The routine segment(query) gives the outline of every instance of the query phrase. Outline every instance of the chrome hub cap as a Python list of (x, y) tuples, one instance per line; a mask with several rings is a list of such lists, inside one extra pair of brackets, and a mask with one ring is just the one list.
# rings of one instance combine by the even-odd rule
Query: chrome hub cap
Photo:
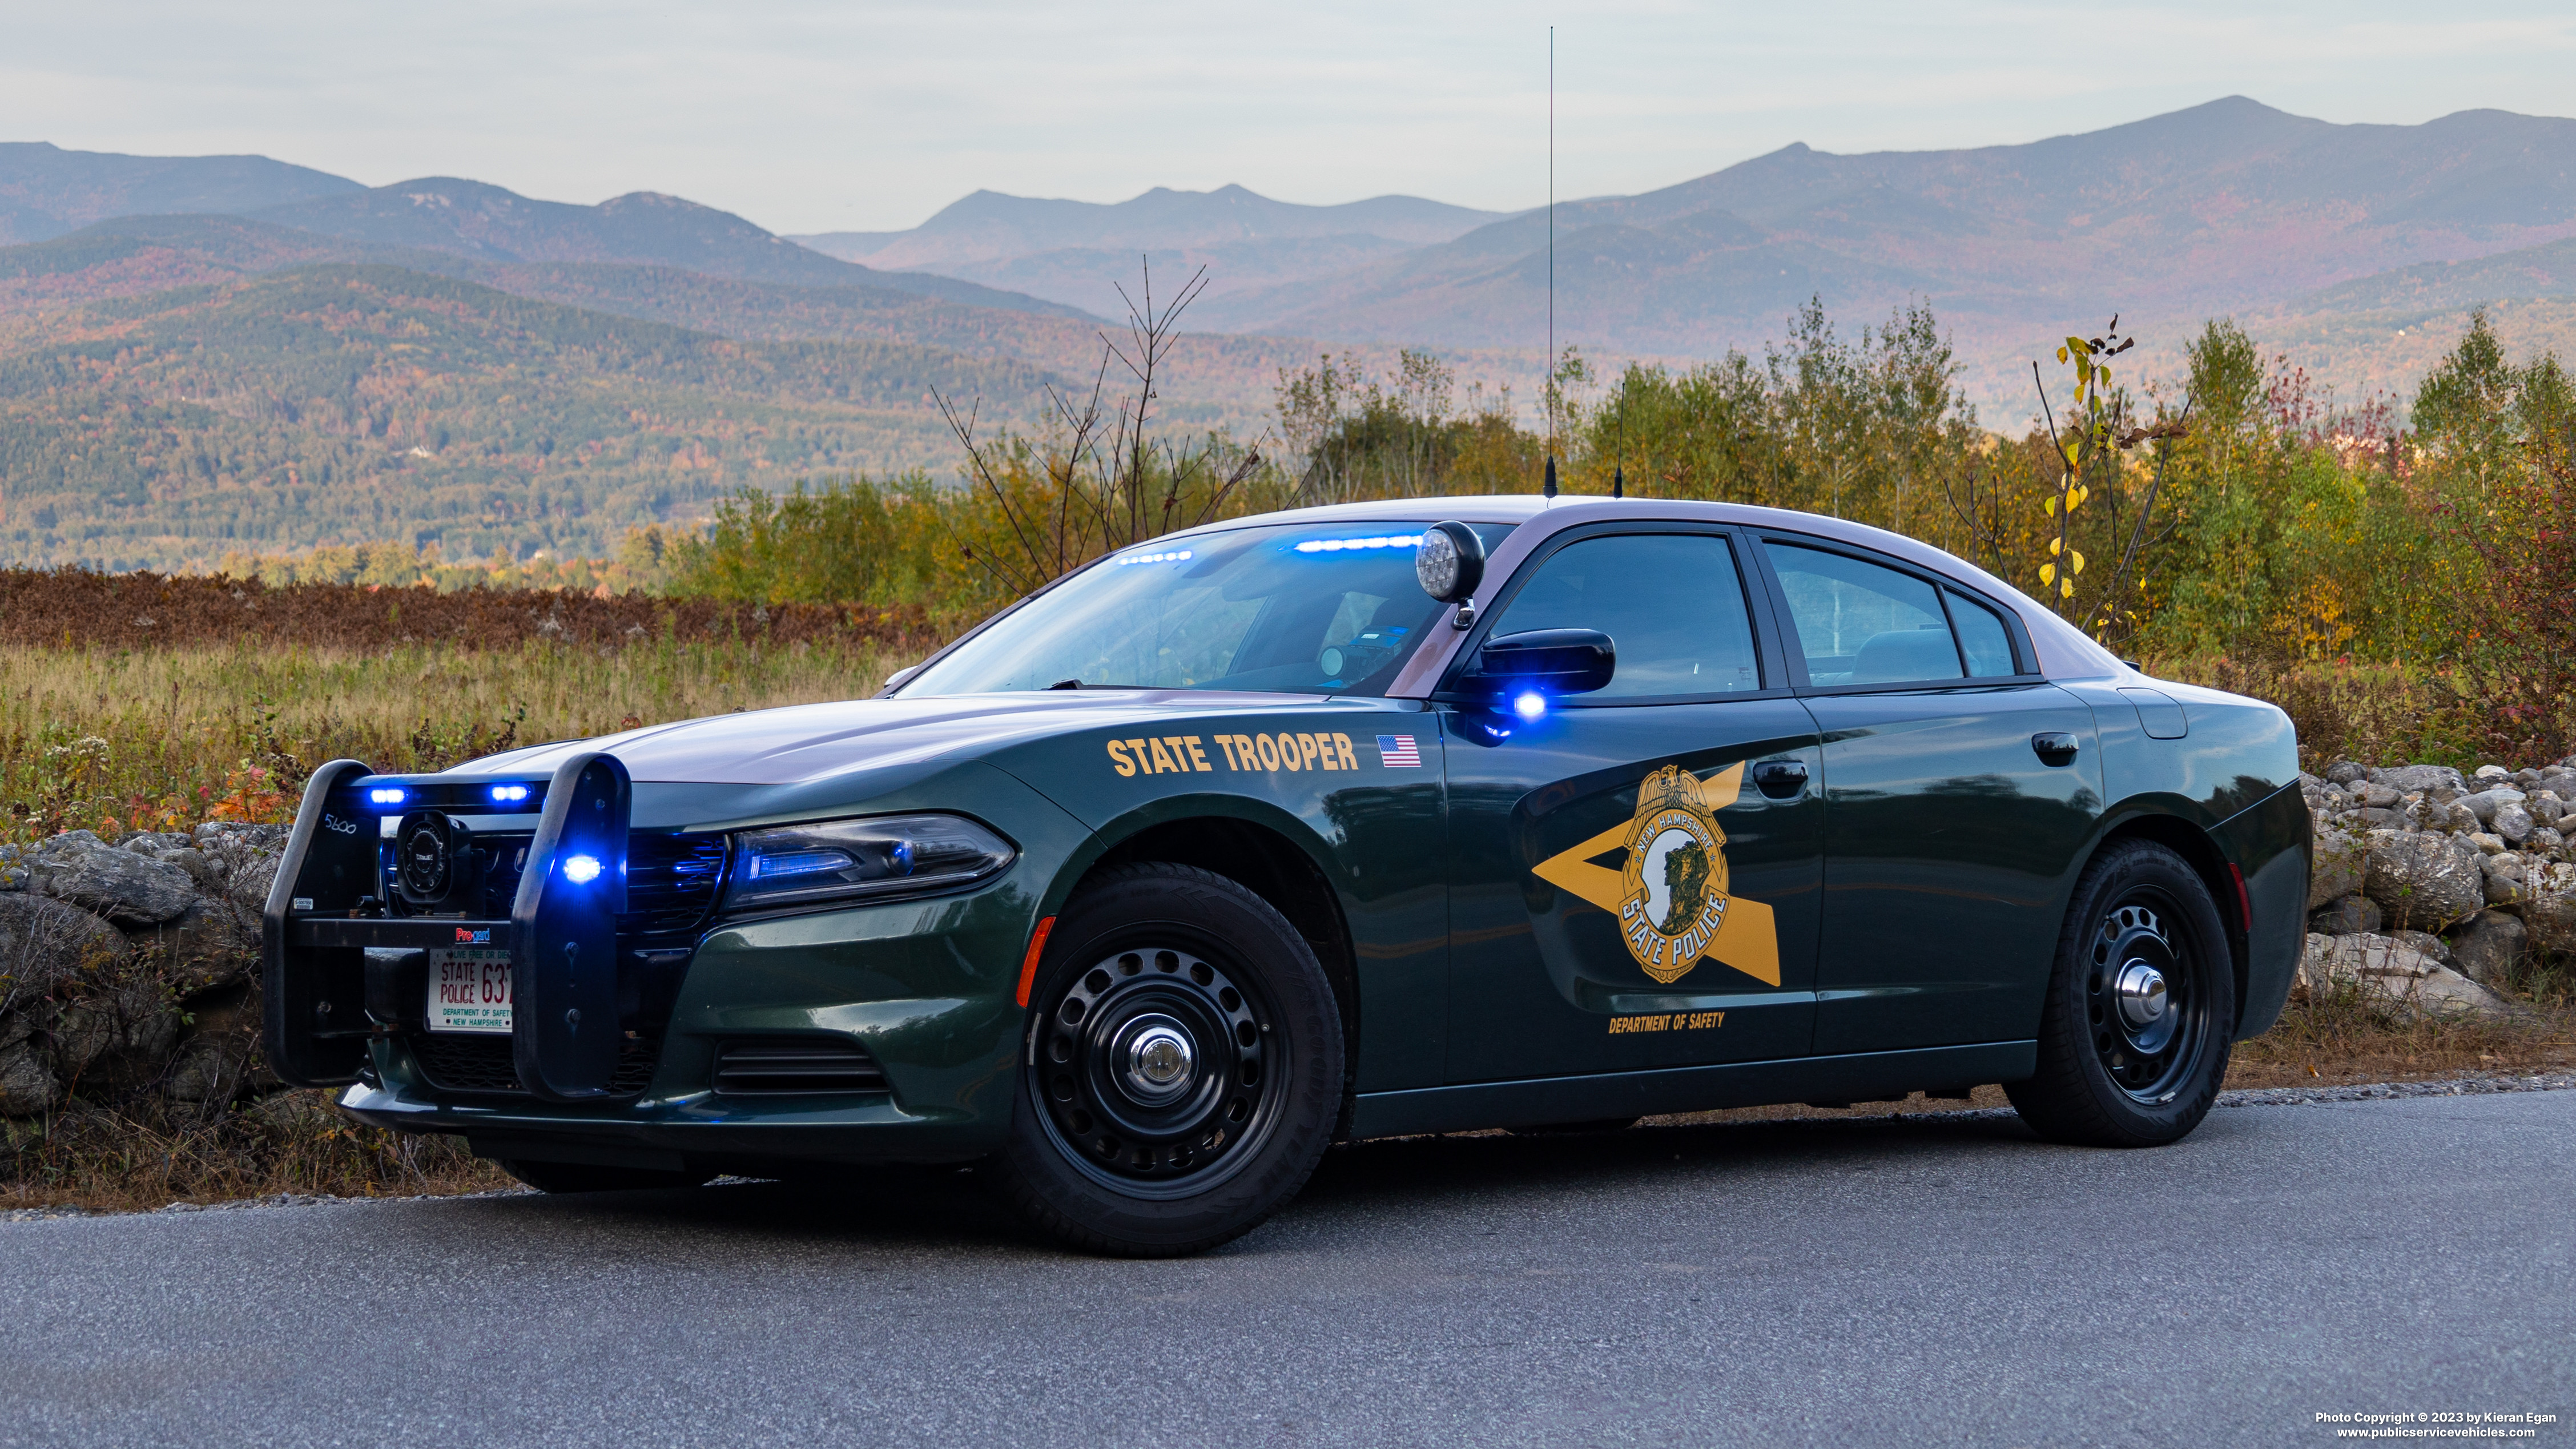
[(2124, 967), (2117, 982), (2121, 1014), (2132, 1028), (2146, 1028), (2164, 1015), (2167, 1003), (2167, 983), (2162, 973), (2143, 960), (2131, 960)]
[(1156, 1106), (1186, 1094), (1190, 1086), (1189, 1077), (1197, 1055), (1189, 1037), (1179, 1023), (1167, 1017), (1151, 1016), (1133, 1019), (1122, 1033), (1125, 1039), (1120, 1055), (1123, 1062), (1123, 1085), (1129, 1095), (1141, 1103)]

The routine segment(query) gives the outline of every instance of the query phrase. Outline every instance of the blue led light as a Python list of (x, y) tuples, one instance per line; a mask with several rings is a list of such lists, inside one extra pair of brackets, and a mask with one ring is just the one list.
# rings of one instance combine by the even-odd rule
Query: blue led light
[(1292, 546), (1294, 551), (1305, 554), (1420, 546), (1421, 534), (1393, 536), (1379, 536), (1350, 539), (1319, 539), (1302, 541)]
[(501, 784), (490, 787), (490, 798), (497, 803), (514, 803), (523, 802), (529, 797), (529, 788), (523, 784)]
[(853, 864), (850, 855), (835, 849), (813, 849), (809, 850), (753, 855), (748, 872), (753, 879), (766, 880), (845, 869)]
[(1175, 561), (1187, 561), (1193, 557), (1193, 550), (1181, 550), (1153, 552), (1125, 556), (1115, 560), (1115, 566), (1123, 566)]
[(402, 804), (407, 793), (402, 788), (374, 788), (369, 793), (370, 803), (382, 806)]
[(602, 863), (595, 857), (587, 855), (575, 855), (564, 859), (562, 866), (562, 873), (565, 879), (574, 884), (585, 884), (597, 878), (602, 872)]
[(1524, 691), (1513, 700), (1514, 713), (1524, 721), (1534, 722), (1545, 715), (1547, 707), (1545, 698), (1536, 691)]

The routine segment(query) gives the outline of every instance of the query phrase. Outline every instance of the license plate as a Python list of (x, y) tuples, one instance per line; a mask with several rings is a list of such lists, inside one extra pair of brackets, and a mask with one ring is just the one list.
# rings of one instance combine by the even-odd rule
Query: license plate
[(513, 1030), (510, 956), (506, 949), (432, 949), (428, 977), (428, 1027), (434, 1031), (507, 1034)]

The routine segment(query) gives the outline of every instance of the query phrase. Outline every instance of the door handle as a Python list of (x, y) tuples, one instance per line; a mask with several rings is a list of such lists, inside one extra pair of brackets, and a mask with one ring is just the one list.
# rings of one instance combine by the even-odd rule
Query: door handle
[(2072, 763), (2078, 754), (2079, 746), (2076, 736), (2067, 732), (2041, 732), (2031, 736), (2031, 746), (2042, 763), (2052, 766), (2062, 766)]
[(1803, 791), (1809, 776), (1805, 763), (1794, 760), (1774, 760), (1759, 763), (1754, 767), (1753, 774), (1756, 785), (1764, 796), (1776, 799), (1791, 798)]

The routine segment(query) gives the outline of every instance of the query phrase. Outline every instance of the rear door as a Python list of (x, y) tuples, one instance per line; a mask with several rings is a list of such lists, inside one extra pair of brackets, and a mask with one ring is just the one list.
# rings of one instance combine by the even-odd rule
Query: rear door
[(1807, 785), (1818, 769), (1816, 732), (1765, 637), (1768, 599), (1749, 588), (1739, 540), (1721, 529), (1625, 525), (1578, 532), (1544, 550), (1521, 569), (1461, 658), (1492, 634), (1561, 627), (1601, 629), (1617, 646), (1616, 676), (1606, 690), (1559, 700), (1538, 718), (1497, 717), (1463, 701), (1440, 705), (1448, 788), (1451, 925), (1450, 1081), (1466, 1083), (1804, 1054), (1811, 1036), (1823, 810)]
[(1800, 537), (1770, 536), (1762, 543), (1799, 691), (1821, 734), (1824, 799), (1824, 896), (1815, 1050), (1827, 1055), (2032, 1037), (2075, 867), (2101, 809), (2099, 764), (2090, 709), (2038, 675), (2029, 642), (2010, 612), (1889, 557)]

